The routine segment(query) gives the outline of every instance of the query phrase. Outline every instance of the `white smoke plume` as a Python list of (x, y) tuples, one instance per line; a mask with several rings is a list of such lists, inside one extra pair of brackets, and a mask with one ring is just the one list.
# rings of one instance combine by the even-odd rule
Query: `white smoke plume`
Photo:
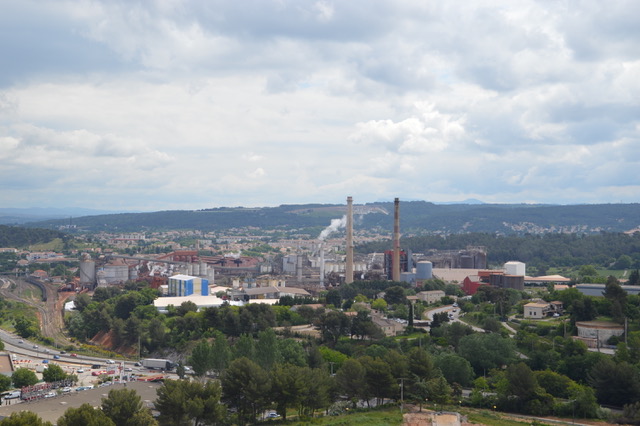
[(319, 240), (324, 240), (331, 234), (341, 228), (344, 228), (346, 225), (347, 218), (345, 214), (341, 219), (332, 219), (330, 225), (322, 231), (318, 237)]

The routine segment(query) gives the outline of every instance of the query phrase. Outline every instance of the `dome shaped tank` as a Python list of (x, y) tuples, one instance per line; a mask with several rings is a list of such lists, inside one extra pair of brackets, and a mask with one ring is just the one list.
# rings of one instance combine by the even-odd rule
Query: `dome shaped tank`
[(422, 280), (427, 279), (433, 279), (433, 267), (432, 262), (428, 261), (421, 261), (417, 263), (416, 272), (416, 279)]

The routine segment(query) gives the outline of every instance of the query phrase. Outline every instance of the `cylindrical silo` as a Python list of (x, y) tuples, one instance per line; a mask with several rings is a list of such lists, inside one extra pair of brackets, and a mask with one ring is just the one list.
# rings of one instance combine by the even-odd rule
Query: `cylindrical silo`
[(433, 267), (432, 262), (428, 261), (421, 261), (417, 263), (416, 270), (416, 279), (422, 280), (427, 279), (433, 279)]
[(469, 255), (461, 255), (460, 258), (460, 267), (464, 269), (473, 269), (474, 264), (473, 259), (473, 257)]
[(83, 285), (87, 284), (94, 285), (96, 281), (96, 275), (95, 262), (91, 260), (88, 260), (80, 262), (80, 284)]

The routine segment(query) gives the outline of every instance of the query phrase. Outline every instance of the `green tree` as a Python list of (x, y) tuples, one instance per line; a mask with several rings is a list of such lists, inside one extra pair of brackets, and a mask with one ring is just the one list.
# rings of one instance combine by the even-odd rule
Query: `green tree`
[(394, 286), (386, 289), (385, 292), (384, 299), (388, 305), (394, 305), (398, 304), (403, 305), (406, 303), (406, 298), (404, 289), (400, 286)]
[(612, 359), (604, 358), (594, 365), (589, 374), (591, 386), (595, 389), (598, 401), (602, 404), (621, 406), (635, 402), (640, 398), (640, 374), (637, 368), (625, 362), (617, 364)]
[(91, 302), (91, 297), (86, 293), (80, 293), (75, 296), (74, 302), (74, 306), (77, 311), (82, 312), (84, 311)]
[(381, 298), (379, 298), (374, 300), (371, 304), (372, 309), (373, 309), (384, 312), (386, 311), (388, 304), (385, 299)]
[(567, 398), (569, 395), (569, 388), (572, 383), (574, 383), (569, 377), (547, 369), (543, 371), (535, 371), (534, 374), (539, 385), (547, 392), (557, 398)]
[(155, 402), (155, 408), (160, 414), (158, 418), (159, 424), (169, 426), (193, 425), (197, 426), (218, 424), (222, 423), (225, 417), (226, 410), (220, 402), (221, 392), (221, 387), (218, 381), (203, 382), (183, 380), (167, 380), (157, 391), (158, 396)]
[(331, 346), (335, 346), (340, 336), (347, 335), (350, 330), (350, 320), (344, 313), (337, 311), (328, 311), (323, 314), (317, 319), (316, 324), (319, 327), (323, 340)]
[(0, 420), (0, 425), (3, 426), (52, 426), (52, 423), (47, 421), (42, 420), (37, 414), (29, 411), (22, 411), (18, 412), (13, 412), (10, 416)]
[(68, 408), (63, 415), (58, 419), (57, 424), (59, 426), (116, 426), (116, 424), (104, 413), (100, 410), (95, 408), (90, 404), (86, 403), (77, 408)]
[(458, 350), (459, 354), (470, 362), (474, 370), (477, 375), (483, 375), (492, 368), (500, 367), (508, 364), (515, 359), (515, 349), (513, 341), (494, 333), (488, 334), (478, 334), (467, 335), (460, 339)]
[(256, 363), (246, 358), (240, 358), (233, 361), (225, 371), (221, 379), (222, 387), (224, 392), (223, 399), (230, 406), (237, 410), (238, 418), (240, 423), (253, 422), (258, 414), (266, 408), (270, 399), (270, 379), (267, 373)]
[(411, 377), (420, 379), (429, 380), (440, 375), (436, 368), (432, 357), (424, 348), (415, 347), (410, 350), (408, 355), (409, 365), (409, 372)]
[(302, 367), (307, 365), (306, 353), (303, 346), (297, 341), (290, 338), (278, 340), (278, 350), (280, 354), (280, 358), (286, 363)]
[(20, 317), (14, 320), (14, 326), (16, 333), (20, 336), (24, 338), (37, 337), (40, 335), (40, 331), (37, 319), (33, 318)]
[(452, 394), (452, 390), (444, 377), (438, 377), (427, 381), (426, 385), (429, 397), (429, 399), (439, 404), (445, 404), (450, 402)]
[(53, 382), (63, 380), (68, 377), (62, 368), (57, 364), (49, 364), (42, 374), (44, 382)]
[(4, 392), (10, 389), (11, 389), (11, 385), (12, 381), (10, 377), (4, 375), (0, 375), (0, 392)]
[(365, 372), (365, 378), (368, 388), (368, 394), (376, 398), (377, 400), (377, 404), (380, 404), (384, 398), (397, 398), (399, 396), (398, 387), (395, 379), (392, 375), (388, 364), (381, 359), (368, 356), (364, 356), (359, 358), (360, 363), (363, 365)]
[(233, 348), (234, 355), (234, 359), (242, 358), (244, 357), (251, 360), (255, 359), (255, 350), (253, 338), (247, 334), (242, 334), (236, 343)]
[(213, 369), (214, 360), (213, 359), (213, 354), (211, 346), (207, 341), (203, 339), (193, 349), (188, 361), (192, 367), (196, 376), (205, 376), (207, 372)]
[(303, 383), (306, 385), (303, 389), (300, 397), (298, 413), (300, 417), (305, 416), (314, 416), (316, 410), (321, 409), (327, 409), (332, 401), (332, 396), (335, 385), (334, 380), (328, 375), (326, 371), (318, 369), (314, 369), (307, 367), (303, 367), (300, 371)]
[(329, 305), (333, 305), (334, 307), (338, 307), (341, 305), (342, 301), (340, 293), (338, 290), (333, 289), (328, 291), (325, 297), (326, 303)]
[(19, 368), (14, 371), (11, 377), (13, 383), (16, 388), (21, 388), (27, 386), (35, 385), (38, 381), (36, 374), (32, 371), (26, 368)]
[(462, 357), (454, 354), (444, 354), (435, 358), (435, 366), (440, 370), (447, 381), (451, 384), (456, 383), (463, 386), (467, 386), (470, 385), (474, 377), (473, 370), (470, 363)]
[(611, 315), (613, 320), (619, 323), (624, 323), (627, 294), (626, 291), (622, 288), (615, 277), (610, 276), (607, 280), (604, 293), (605, 298), (611, 302)]
[(285, 422), (287, 418), (287, 408), (294, 408), (299, 404), (305, 388), (306, 384), (302, 375), (301, 367), (295, 366), (288, 364), (278, 366), (271, 371), (271, 391), (272, 399), (275, 403), (277, 408), (277, 412), (281, 414)]
[(125, 389), (114, 389), (109, 391), (107, 398), (103, 398), (101, 408), (104, 413), (118, 426), (151, 426), (158, 424), (153, 418), (149, 409), (144, 406), (140, 397), (135, 390)]
[(346, 396), (348, 400), (352, 401), (354, 408), (356, 407), (356, 404), (359, 399), (365, 399), (368, 395), (368, 388), (366, 378), (366, 372), (364, 366), (356, 359), (351, 358), (344, 361), (336, 374), (336, 382), (341, 394)]
[(231, 356), (231, 349), (227, 340), (226, 336), (220, 332), (216, 331), (214, 340), (211, 346), (211, 352), (213, 360), (212, 367), (218, 374), (225, 370), (230, 362)]
[(255, 347), (257, 352), (255, 356), (257, 364), (265, 370), (270, 370), (273, 365), (281, 361), (281, 356), (277, 339), (278, 338), (272, 328), (265, 330), (258, 333), (258, 340)]

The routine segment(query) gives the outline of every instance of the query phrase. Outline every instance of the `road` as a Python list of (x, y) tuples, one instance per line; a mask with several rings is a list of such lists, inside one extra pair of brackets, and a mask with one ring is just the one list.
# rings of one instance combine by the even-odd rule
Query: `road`
[(457, 306), (451, 305), (446, 305), (441, 307), (435, 308), (425, 312), (425, 314), (430, 322), (435, 314), (444, 312), (448, 313), (450, 322), (459, 322), (467, 326), (472, 328), (474, 331), (484, 333), (485, 331), (484, 329), (468, 324), (460, 320), (460, 316), (461, 312)]

